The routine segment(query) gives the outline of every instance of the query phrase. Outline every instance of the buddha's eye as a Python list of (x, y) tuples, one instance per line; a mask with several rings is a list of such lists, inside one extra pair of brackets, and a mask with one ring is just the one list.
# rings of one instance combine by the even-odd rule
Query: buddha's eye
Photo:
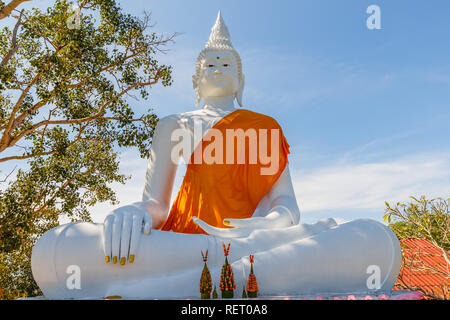
[(208, 67), (210, 68), (215, 66), (213, 64), (209, 64)]
[(228, 64), (223, 64), (224, 67), (228, 67), (230, 65)]

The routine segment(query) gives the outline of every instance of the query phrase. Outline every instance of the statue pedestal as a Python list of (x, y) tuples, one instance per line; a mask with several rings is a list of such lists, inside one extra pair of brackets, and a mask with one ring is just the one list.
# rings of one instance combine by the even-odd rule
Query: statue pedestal
[[(135, 263), (125, 265), (106, 263), (102, 258), (102, 224), (77, 223), (60, 226), (49, 231), (40, 238), (33, 249), (32, 262), (33, 276), (46, 297), (53, 299), (101, 299), (110, 295), (136, 299), (172, 299), (199, 298), (199, 280), (204, 266), (199, 251), (209, 249), (208, 263), (213, 285), (219, 285), (223, 257), (222, 242), (231, 242), (231, 250), (228, 259), (233, 270), (236, 285), (235, 296), (239, 296), (247, 280), (251, 267), (248, 255), (255, 254), (254, 271), (258, 280), (259, 294), (263, 296), (308, 296), (345, 294), (352, 292), (361, 295), (390, 292), (397, 278), (401, 262), (401, 252), (398, 240), (389, 228), (375, 220), (361, 219), (337, 225), (330, 219), (311, 225), (304, 224), (281, 229), (256, 230), (248, 238), (226, 239), (206, 235), (177, 233), (154, 230), (150, 236), (143, 236)], [(371, 277), (375, 277), (376, 288), (371, 287)]]
[[(298, 296), (261, 296), (257, 298), (249, 298), (249, 300), (421, 300), (423, 295), (416, 291), (393, 291), (389, 294), (375, 295), (355, 295), (350, 293), (345, 295), (331, 296), (318, 296), (314, 295)], [(35, 296), (37, 297), (18, 298), (17, 300), (48, 300), (43, 296)], [(192, 298), (188, 298), (185, 300), (196, 300), (200, 297), (193, 297)], [(247, 300), (244, 298), (235, 298), (229, 300)]]

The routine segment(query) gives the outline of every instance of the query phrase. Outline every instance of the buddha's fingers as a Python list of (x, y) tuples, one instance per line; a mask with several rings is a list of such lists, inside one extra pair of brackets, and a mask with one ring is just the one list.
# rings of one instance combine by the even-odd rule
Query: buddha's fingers
[(248, 237), (250, 233), (255, 229), (251, 228), (241, 229), (237, 228), (229, 229), (213, 227), (207, 223), (196, 217), (192, 217), (193, 221), (201, 228), (210, 235), (222, 237), (227, 238), (233, 238)]
[(129, 262), (133, 264), (135, 257), (136, 253), (139, 246), (139, 243), (142, 230), (142, 217), (138, 215), (134, 214), (132, 222), (133, 226), (132, 227), (131, 238), (129, 254)]
[(112, 231), (112, 259), (115, 265), (118, 261), (118, 257), (120, 256), (120, 252), (121, 236), (122, 230), (123, 216), (124, 215), (120, 214), (114, 217), (114, 219)]
[(150, 214), (147, 213), (149, 212), (145, 212), (145, 214), (143, 216), (143, 232), (145, 235), (149, 235), (151, 233), (152, 221)]
[(119, 260), (121, 265), (125, 264), (128, 258), (129, 251), (130, 241), (132, 230), (132, 219), (133, 219), (131, 215), (127, 214), (128, 215), (124, 215), (123, 219), (121, 236), (120, 245), (120, 255)]
[(104, 222), (103, 231), (103, 235), (105, 259), (107, 263), (110, 262), (112, 255), (112, 230), (114, 218), (114, 217), (110, 215), (108, 216), (107, 216)]

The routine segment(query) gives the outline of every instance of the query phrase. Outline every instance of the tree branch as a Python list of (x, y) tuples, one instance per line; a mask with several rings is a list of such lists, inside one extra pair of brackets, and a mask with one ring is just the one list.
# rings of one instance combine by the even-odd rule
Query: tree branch
[[(86, 83), (88, 80), (97, 75), (123, 63), (128, 60), (140, 54), (146, 50), (147, 46), (142, 49), (143, 50), (136, 51), (132, 54), (125, 57), (120, 61), (110, 64), (104, 67), (98, 71), (90, 75), (81, 81), (77, 83), (69, 85), (62, 87), (68, 89), (73, 89), (78, 88)], [(15, 128), (22, 123), (25, 118), (45, 105), (51, 97), (55, 90), (54, 90), (49, 93), (49, 98), (46, 99), (37, 103), (32, 107), (28, 110), (25, 111), (16, 118), (13, 122), (9, 130), (10, 131)], [(161, 72), (153, 63), (152, 65), (156, 70), (157, 73)], [(169, 39), (165, 41), (171, 41)], [(2, 150), (0, 147), (0, 153)]]
[(18, 166), (15, 166), (12, 171), (8, 174), (6, 175), (4, 179), (0, 180), (0, 182), (6, 182), (11, 175), (15, 170), (17, 167)]
[(17, 38), (17, 34), (19, 27), (22, 23), (21, 21), (23, 13), (23, 9), (19, 14), (18, 20), (14, 27), (12, 37), (11, 48), (9, 51), (2, 60), (0, 64), (0, 67), (6, 66), (8, 62), (18, 49)]
[[(40, 127), (48, 125), (59, 125), (76, 124), (80, 124), (91, 121), (100, 117), (111, 103), (118, 99), (129, 91), (137, 87), (142, 86), (146, 86), (156, 84), (161, 76), (162, 75), (157, 74), (154, 80), (150, 82), (142, 83), (135, 83), (112, 98), (110, 99), (101, 106), (96, 113), (88, 117), (81, 118), (75, 119), (53, 120), (45, 120), (37, 123), (33, 125), (28, 129), (23, 131), (19, 134), (8, 141), (6, 145), (4, 145), (0, 148), (0, 152), (5, 149), (13, 146), (21, 139), (26, 135), (31, 133)], [(7, 161), (4, 157), (1, 162)]]
[(0, 10), (0, 20), (5, 18), (10, 15), (12, 11), (22, 3), (25, 2), (30, 1), (32, 0), (12, 0), (12, 1), (1, 9)]
[[(5, 162), (11, 160), (22, 160), (36, 157), (49, 155), (54, 154), (59, 151), (57, 149), (49, 151), (36, 153), (29, 154), (25, 154), (18, 156), (12, 156), (1, 158), (0, 159), (0, 163)], [(86, 140), (92, 140), (87, 138), (82, 138), (81, 136), (84, 131), (88, 126), (90, 124), (87, 124), (83, 126), (80, 125), (80, 130), (78, 133), (76, 138), (71, 142), (67, 145), (67, 149), (79, 141)]]
[(76, 178), (81, 176), (85, 177), (93, 173), (92, 170), (88, 170), (80, 173), (76, 176), (78, 177), (73, 177), (65, 181), (53, 194), (50, 199), (45, 199), (46, 195), (42, 196), (40, 200), (42, 200), (42, 198), (44, 198), (44, 202), (41, 207), (35, 210), (33, 208), (32, 216), (34, 216), (38, 215), (48, 207), (48, 203), (56, 199), (60, 191), (63, 190), (73, 182)]
[(30, 83), (29, 83), (27, 87), (22, 93), (15, 105), (11, 113), (10, 118), (6, 127), (3, 133), (3, 135), (0, 141), (0, 152), (1, 152), (7, 148), (9, 143), (11, 139), (11, 132), (13, 128), (13, 124), (15, 119), (15, 116), (18, 111), (19, 110), (22, 103), (29, 91), (43, 73), (43, 69), (41, 71), (37, 73)]
[[(36, 210), (33, 210), (32, 215), (33, 216), (35, 216), (39, 214), (48, 207), (48, 203), (53, 200), (56, 199), (57, 196), (59, 191), (63, 190), (76, 178), (71, 178), (61, 185), (58, 190), (56, 190), (51, 198), (47, 200), (45, 199), (46, 195), (44, 198), (44, 203), (41, 207)], [(86, 175), (88, 174), (86, 173), (85, 173)]]

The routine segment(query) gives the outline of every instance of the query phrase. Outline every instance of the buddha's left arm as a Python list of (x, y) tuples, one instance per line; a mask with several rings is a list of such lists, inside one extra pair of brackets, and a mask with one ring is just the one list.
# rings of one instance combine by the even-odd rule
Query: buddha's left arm
[(280, 176), (267, 195), (269, 202), (269, 208), (266, 213), (261, 216), (244, 219), (225, 219), (223, 224), (239, 228), (247, 228), (251, 227), (256, 228), (280, 228), (298, 224), (300, 219), (300, 212), (297, 203), (291, 179), (288, 165), (287, 165)]
[(300, 219), (300, 211), (297, 203), (295, 194), (289, 169), (289, 164), (287, 164), (284, 170), (277, 181), (270, 190), (268, 195), (270, 203), (270, 208), (266, 217), (267, 218), (281, 220), (285, 223), (288, 222), (289, 225), (294, 225), (299, 223)]

